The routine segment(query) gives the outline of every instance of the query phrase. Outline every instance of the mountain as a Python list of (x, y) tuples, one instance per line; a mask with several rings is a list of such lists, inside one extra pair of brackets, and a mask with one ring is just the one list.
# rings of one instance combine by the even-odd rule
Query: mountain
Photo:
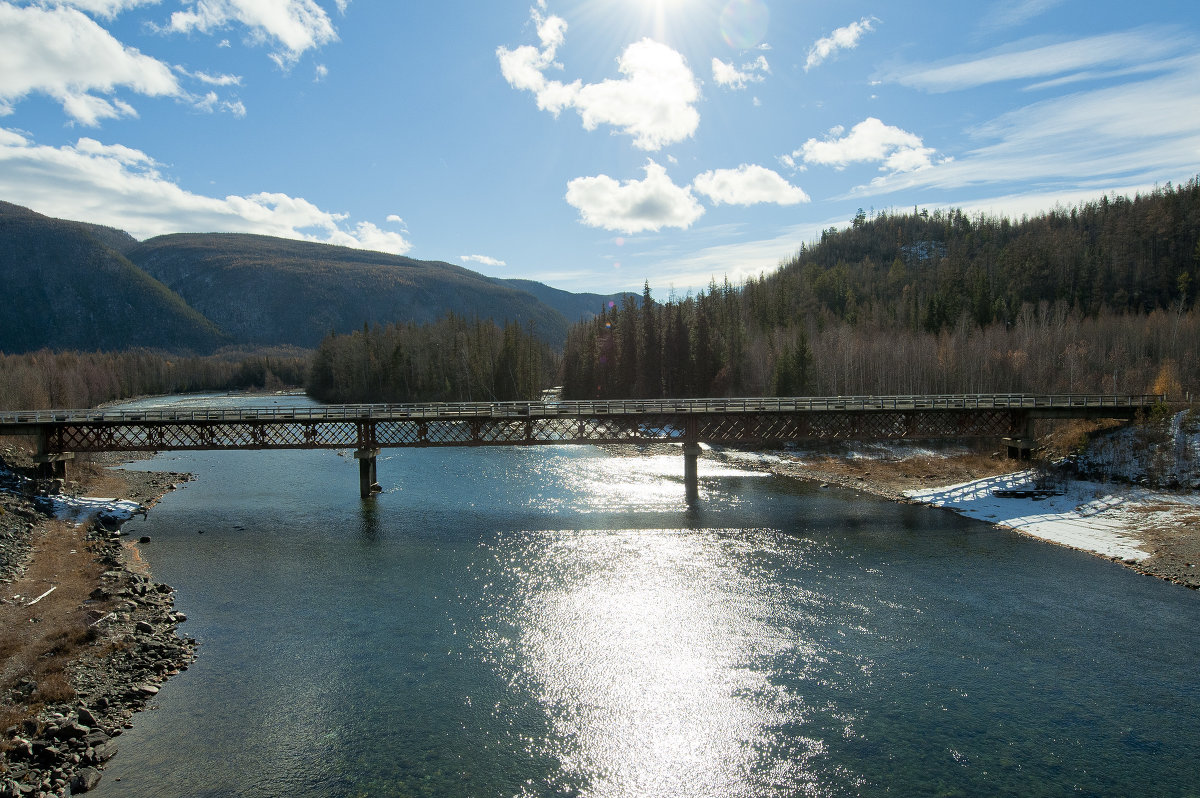
[(116, 350), (140, 347), (167, 347), (178, 350), (209, 351), (228, 342), (226, 335), (171, 290), (128, 261), (119, 250), (137, 242), (127, 235), (113, 229), (47, 217), (16, 205), (0, 201), (0, 282), (4, 287), (6, 302), (0, 317), (0, 351), (15, 353), (46, 348), (84, 350)]
[(316, 347), (329, 332), (347, 333), (368, 324), (432, 323), (450, 313), (463, 317), (517, 322), (554, 347), (562, 345), (570, 321), (592, 317), (611, 300), (619, 303), (622, 295), (572, 294), (533, 281), (494, 279), (455, 265), (322, 244), (246, 234), (172, 234), (140, 242), (121, 229), (51, 218), (13, 204), (0, 202), (0, 275), (10, 304), (0, 319), (0, 352), (17, 353), (40, 349), (112, 351), (140, 347), (182, 352), (210, 352), (224, 345)]
[(345, 333), (368, 324), (395, 322), (433, 322), (450, 311), (458, 315), (533, 324), (538, 336), (556, 344), (565, 338), (566, 317), (528, 293), (455, 265), (329, 245), (246, 234), (175, 234), (148, 239), (129, 251), (128, 258), (137, 266), (181, 296), (186, 302), (240, 343), (260, 345), (288, 344), (314, 348), (330, 332)]
[[(528, 293), (560, 313), (570, 322), (592, 319), (611, 303), (619, 306), (626, 294), (618, 293), (607, 295), (588, 293), (573, 293), (554, 288), (539, 282), (523, 279), (506, 279), (494, 278), (497, 282)], [(640, 295), (633, 294), (634, 298), (640, 302)]]

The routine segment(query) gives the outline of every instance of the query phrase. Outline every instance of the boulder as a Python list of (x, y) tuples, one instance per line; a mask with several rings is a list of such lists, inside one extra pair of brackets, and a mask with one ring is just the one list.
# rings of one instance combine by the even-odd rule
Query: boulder
[(85, 767), (78, 771), (73, 778), (70, 785), (73, 793), (83, 793), (93, 790), (99, 783), (102, 776), (101, 771), (93, 767)]

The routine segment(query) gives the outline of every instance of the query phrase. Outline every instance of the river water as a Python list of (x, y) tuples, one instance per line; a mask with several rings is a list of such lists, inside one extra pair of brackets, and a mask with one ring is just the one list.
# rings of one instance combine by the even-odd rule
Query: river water
[(936, 510), (888, 502), (701, 460), (701, 505), (690, 511), (683, 500), (682, 456), (615, 456), (593, 447), (385, 450), (378, 467), (384, 494), (362, 502), (351, 452), (168, 453), (131, 467), (195, 472), (197, 477), (126, 529), (153, 539), (142, 547), (157, 578), (177, 588), (176, 607), (190, 615), (184, 630), (201, 641), (197, 663), (164, 686), (153, 710), (138, 715), (95, 794), (101, 796), (564, 796), (1197, 795), (1200, 742), (1200, 595), (1103, 561)]

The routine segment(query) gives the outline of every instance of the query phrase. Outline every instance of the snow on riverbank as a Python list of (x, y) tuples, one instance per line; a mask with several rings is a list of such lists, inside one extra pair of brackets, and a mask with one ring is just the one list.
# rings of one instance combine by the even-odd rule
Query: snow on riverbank
[(953, 510), (967, 516), (1000, 525), (1037, 538), (1118, 559), (1140, 561), (1152, 556), (1138, 530), (1146, 523), (1150, 508), (1173, 502), (1191, 503), (1186, 499), (1139, 489), (1127, 489), (1091, 482), (1074, 482), (1067, 485), (1065, 494), (1042, 498), (1004, 498), (995, 496), (995, 491), (1028, 489), (1033, 486), (1033, 472), (1022, 472), (938, 488), (910, 491), (905, 494), (911, 500)]
[(118, 499), (62, 495), (53, 495), (45, 498), (52, 506), (52, 515), (56, 518), (76, 525), (84, 523), (94, 516), (107, 526), (118, 526), (138, 514), (144, 515), (147, 509), (135, 501)]

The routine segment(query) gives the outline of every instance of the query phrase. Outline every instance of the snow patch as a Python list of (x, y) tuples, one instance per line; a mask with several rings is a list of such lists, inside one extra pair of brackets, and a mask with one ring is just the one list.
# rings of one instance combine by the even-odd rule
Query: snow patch
[(136, 515), (144, 515), (147, 509), (135, 501), (106, 498), (59, 495), (46, 497), (51, 506), (51, 514), (57, 519), (77, 525), (84, 523), (94, 516), (107, 526), (118, 526)]
[(1117, 491), (1111, 486), (1090, 482), (1075, 482), (1066, 486), (1064, 494), (1042, 498), (1001, 498), (994, 495), (996, 491), (1025, 489), (1034, 487), (1034, 472), (1024, 472), (995, 477), (991, 477), (941, 488), (909, 491), (904, 494), (912, 500), (948, 509), (1047, 541), (1123, 560), (1141, 561), (1151, 556), (1138, 535), (1139, 526), (1145, 522), (1145, 513), (1137, 509), (1151, 503), (1178, 499), (1142, 490)]

